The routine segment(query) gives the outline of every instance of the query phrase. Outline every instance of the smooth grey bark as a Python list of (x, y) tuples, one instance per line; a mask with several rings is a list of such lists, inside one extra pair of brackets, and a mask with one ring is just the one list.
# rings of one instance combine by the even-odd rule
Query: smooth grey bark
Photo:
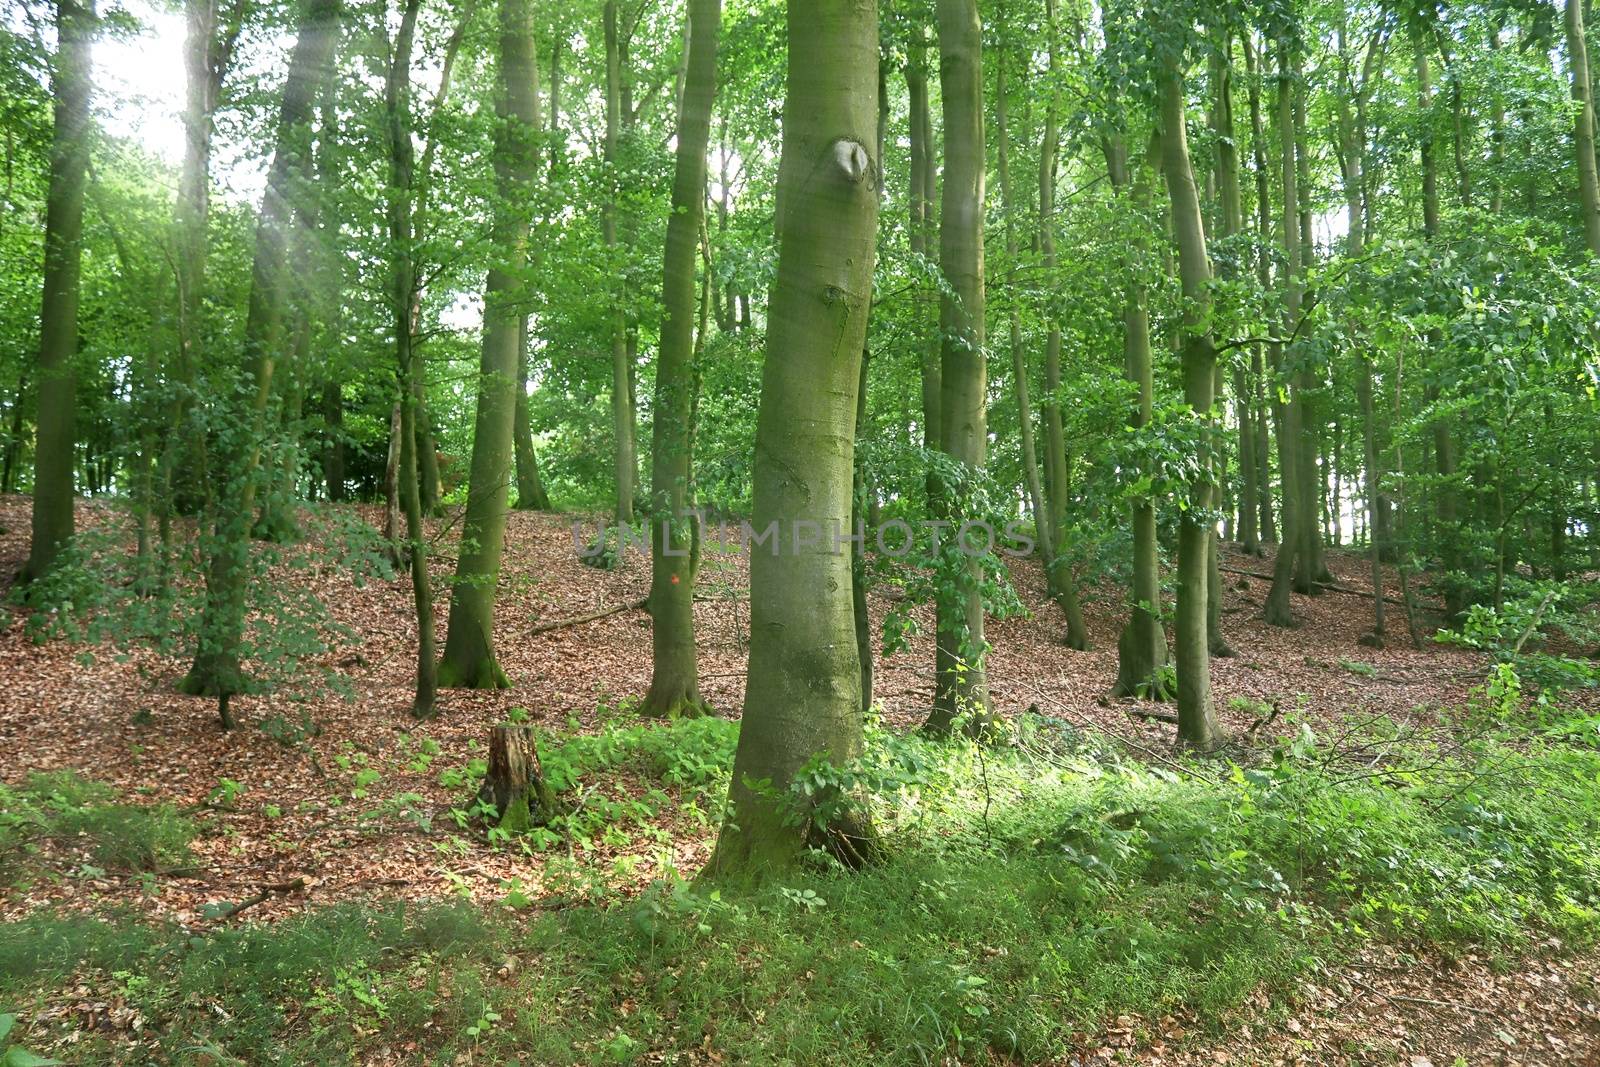
[[(1153, 500), (1146, 496), (1131, 502), (1132, 570), (1129, 617), (1118, 640), (1118, 675), (1112, 695), (1162, 701), (1174, 695), (1165, 671), (1171, 660), (1162, 618), (1156, 512)], [(1146, 152), (1134, 163), (1130, 162), (1124, 136), (1118, 132), (1103, 141), (1111, 183), (1138, 216), (1124, 254), (1126, 274), (1123, 311), (1125, 373), (1137, 389), (1137, 400), (1129, 422), (1137, 431), (1149, 426), (1153, 419), (1153, 359), (1146, 288), (1140, 280), (1141, 260), (1150, 252), (1143, 237), (1143, 220), (1150, 208), (1150, 168), (1161, 155), (1159, 135), (1153, 136)]]
[[(1185, 400), (1191, 410), (1209, 423), (1213, 422), (1216, 353), (1210, 330), (1210, 270), (1200, 202), (1188, 147), (1186, 97), (1181, 69), (1175, 56), (1169, 59), (1160, 77), (1159, 94), (1164, 174), (1168, 190), (1184, 305), (1182, 363)], [(1211, 692), (1208, 643), (1208, 560), (1214, 526), (1190, 509), (1180, 518), (1174, 636), (1174, 657), (1177, 669), (1178, 738), (1181, 743), (1204, 751), (1220, 741)], [(1199, 496), (1202, 506), (1211, 498), (1208, 490)]]
[(527, 0), (500, 0), (498, 7), (499, 102), (493, 154), (497, 188), (493, 211), (493, 257), (486, 279), (484, 321), (468, 493), (444, 650), (437, 674), (440, 686), (482, 689), (509, 688), (510, 682), (497, 660), (493, 638), (494, 611), (514, 457), (514, 419), (522, 373), (529, 224), (524, 206), (531, 194), (539, 159), (540, 115), (532, 4)]
[(654, 400), (651, 493), (651, 549), (652, 577), (648, 605), (652, 621), (652, 678), (640, 708), (642, 715), (670, 718), (699, 715), (708, 710), (699, 692), (693, 600), (698, 519), (692, 513), (692, 429), (696, 368), (695, 293), (697, 246), (704, 223), (710, 124), (717, 84), (717, 53), (721, 14), (720, 0), (691, 0), (688, 6), (688, 52), (677, 127), (677, 150), (663, 261), (663, 308)]
[[(1277, 437), (1281, 483), (1279, 515), (1282, 533), (1264, 616), (1268, 625), (1294, 626), (1290, 595), (1294, 589), (1297, 564), (1306, 552), (1302, 525), (1312, 522), (1309, 488), (1304, 482), (1300, 453), (1304, 445), (1301, 433), (1303, 406), (1302, 375), (1290, 377), (1288, 401), (1282, 403)], [(1281, 373), (1283, 341), (1291, 337), (1302, 306), (1298, 172), (1295, 147), (1293, 99), (1297, 69), (1292, 47), (1285, 41), (1280, 46), (1276, 115), (1281, 151), (1280, 171), (1282, 196), (1280, 237), (1285, 263), (1278, 281), (1283, 295), (1283, 312), (1273, 350), (1273, 367)]]
[(57, 0), (56, 15), (58, 45), (53, 67), (54, 119), (47, 198), (37, 388), (35, 460), (29, 556), (19, 577), (26, 582), (50, 573), (75, 531), (76, 367), (83, 217), (89, 158), (90, 102), (93, 87), (91, 47), (97, 24), (93, 0)]
[(1589, 251), (1600, 256), (1600, 174), (1597, 170), (1596, 153), (1596, 111), (1594, 102), (1592, 77), (1589, 65), (1583, 5), (1581, 0), (1566, 0), (1564, 20), (1571, 71), (1571, 90), (1573, 98), (1579, 105), (1574, 128), (1579, 177), (1579, 205)]
[[(784, 205), (776, 279), (772, 289), (754, 460), (754, 524), (759, 531), (776, 522), (779, 536), (791, 536), (800, 521), (816, 522), (823, 536), (779, 553), (755, 552), (751, 562), (751, 634), (745, 706), (730, 787), (730, 809), (710, 865), (713, 875), (762, 876), (791, 868), (818, 834), (812, 814), (789, 789), (794, 774), (815, 757), (843, 767), (860, 754), (863, 743), (859, 674), (850, 591), (850, 557), (827, 544), (828, 530), (841, 529), (851, 518), (855, 409), (874, 265), (880, 164), (869, 155), (875, 138), (878, 19), (876, 0), (817, 0), (788, 6), (788, 76), (779, 182)], [(861, 860), (867, 831), (849, 820), (829, 827), (824, 842), (848, 860)]]
[[(625, 294), (620, 288), (613, 293), (610, 313), (612, 388), (611, 402), (614, 444), (614, 475), (616, 483), (615, 517), (618, 523), (632, 522), (637, 474), (636, 412), (634, 398), (634, 368)], [(617, 0), (606, 0), (603, 11), (606, 97), (604, 155), (608, 178), (608, 198), (602, 217), (602, 239), (614, 257), (621, 258), (623, 245), (619, 235), (619, 150), (624, 118), (622, 48), (619, 31)]]
[(418, 289), (413, 245), (416, 234), (414, 229), (415, 159), (412, 139), (411, 64), (415, 28), (421, 0), (406, 0), (397, 34), (392, 44), (385, 88), (385, 130), (390, 166), (386, 209), (391, 277), (390, 300), (393, 322), (399, 403), (398, 494), (406, 526), (414, 611), (418, 634), (417, 670), (412, 715), (429, 718), (435, 711), (438, 684), (432, 592), (428, 572), (428, 555), (417, 451), (421, 434), (418, 422), (418, 369), (416, 356), (414, 303)]
[[(984, 261), (985, 150), (981, 32), (976, 0), (938, 0), (937, 11), (945, 156), (940, 225), (940, 266), (949, 288), (941, 294), (941, 450), (955, 462), (975, 472), (985, 467), (987, 442)], [(958, 596), (940, 595), (937, 604), (935, 703), (925, 727), (934, 734), (947, 732), (959, 717), (965, 717), (967, 731), (984, 733), (994, 725), (984, 661), (987, 650), (978, 561), (964, 558)], [(939, 505), (954, 531), (969, 517), (952, 512), (947, 493), (940, 492)]]

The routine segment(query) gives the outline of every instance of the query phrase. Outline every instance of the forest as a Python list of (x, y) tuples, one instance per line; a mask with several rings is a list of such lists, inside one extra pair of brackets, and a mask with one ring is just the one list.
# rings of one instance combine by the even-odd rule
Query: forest
[(1600, 176), (1590, 0), (4, 0), (0, 42), (0, 1065), (169, 1064), (1600, 1065)]

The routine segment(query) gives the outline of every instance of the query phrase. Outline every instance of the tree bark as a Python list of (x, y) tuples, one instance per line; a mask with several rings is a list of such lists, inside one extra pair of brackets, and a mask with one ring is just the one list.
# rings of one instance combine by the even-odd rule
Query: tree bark
[(287, 259), (301, 215), (299, 209), (314, 179), (308, 129), (314, 109), (332, 75), (340, 11), (339, 0), (308, 0), (292, 52), (277, 123), (277, 142), (257, 223), (250, 295), (244, 331), (242, 409), (227, 436), (224, 483), (218, 489), (205, 601), (195, 660), (179, 689), (192, 695), (242, 692), (244, 683), (240, 662), (246, 610), (245, 580), (249, 554), (248, 541), (257, 490), (258, 472), (275, 366), (283, 347)]
[(406, 525), (414, 608), (418, 634), (417, 672), (412, 714), (419, 718), (431, 717), (436, 706), (437, 679), (432, 592), (428, 572), (428, 551), (417, 452), (420, 435), (418, 424), (419, 377), (414, 342), (414, 301), (418, 289), (413, 247), (415, 173), (412, 128), (410, 69), (415, 27), (421, 0), (407, 0), (394, 43), (386, 81), (385, 108), (387, 143), (390, 156), (390, 185), (387, 208), (391, 264), (391, 299), (395, 337), (400, 418), (398, 489)]
[(58, 0), (56, 7), (58, 43), (52, 82), (54, 113), (46, 212), (36, 418), (35, 462), (29, 555), (20, 576), (24, 582), (49, 574), (75, 530), (76, 367), (83, 217), (89, 157), (90, 103), (92, 92), (92, 42), (98, 25), (93, 0)]
[[(1210, 331), (1210, 269), (1200, 204), (1188, 147), (1185, 91), (1178, 57), (1168, 58), (1159, 83), (1164, 176), (1168, 187), (1184, 302), (1182, 359), (1185, 401), (1192, 411), (1209, 425), (1213, 421), (1215, 350)], [(1201, 751), (1213, 747), (1220, 739), (1213, 706), (1209, 668), (1207, 607), (1209, 543), (1215, 531), (1205, 507), (1210, 499), (1209, 489), (1199, 492), (1200, 516), (1191, 507), (1180, 519), (1174, 635), (1178, 686), (1178, 740)]]
[[(1034, 436), (1026, 354), (1023, 344), (1019, 303), (1014, 297), (1009, 303), (1008, 321), (1012, 371), (1017, 402), (1024, 480), (1033, 514), (1039, 548), (1050, 595), (1062, 609), (1067, 621), (1066, 645), (1076, 650), (1087, 650), (1089, 642), (1067, 563), (1057, 557), (1055, 529), (1042, 483)], [(995, 129), (999, 177), (1004, 218), (1007, 266), (1012, 273), (1011, 284), (1015, 285), (1014, 273), (1019, 265), (1019, 248), (1011, 183), (1009, 133), (1009, 112), (1006, 55), (1004, 48), (997, 51), (996, 76)]]
[[(1174, 696), (1165, 672), (1171, 661), (1162, 618), (1157, 527), (1154, 501), (1147, 496), (1135, 499), (1131, 506), (1132, 564), (1131, 608), (1118, 642), (1118, 676), (1111, 695), (1163, 701)], [(1105, 145), (1110, 180), (1121, 196), (1126, 196), (1137, 218), (1129, 232), (1123, 314), (1125, 369), (1139, 396), (1130, 421), (1136, 432), (1145, 430), (1153, 420), (1153, 358), (1146, 288), (1139, 279), (1140, 262), (1148, 251), (1142, 228), (1150, 206), (1150, 168), (1160, 155), (1160, 136), (1152, 136), (1149, 148), (1137, 164), (1130, 164), (1125, 141), (1120, 134), (1107, 137)]]
[(1575, 124), (1575, 143), (1578, 160), (1579, 182), (1579, 204), (1588, 246), (1591, 253), (1600, 256), (1600, 176), (1597, 172), (1595, 132), (1596, 118), (1592, 79), (1589, 66), (1582, 0), (1567, 0), (1565, 7), (1565, 23), (1572, 83), (1572, 96), (1579, 106)]
[[(613, 294), (610, 314), (612, 378), (611, 403), (615, 451), (614, 474), (616, 485), (615, 516), (619, 525), (633, 520), (637, 472), (636, 415), (633, 394), (633, 367), (625, 293), (620, 285)], [(602, 239), (615, 260), (619, 278), (627, 273), (621, 261), (623, 249), (618, 230), (620, 174), (619, 148), (623, 119), (623, 88), (622, 51), (618, 23), (618, 0), (606, 0), (603, 16), (606, 68), (606, 114), (604, 149), (609, 195), (602, 218)]]
[(681, 106), (678, 118), (676, 160), (663, 263), (663, 309), (654, 399), (651, 490), (651, 555), (652, 679), (640, 709), (642, 715), (669, 718), (699, 715), (708, 710), (699, 693), (693, 601), (696, 568), (692, 548), (697, 540), (697, 519), (692, 513), (692, 428), (695, 374), (696, 257), (704, 218), (710, 126), (716, 88), (721, 0), (690, 0), (688, 52)]
[(525, 286), (523, 276), (528, 258), (528, 220), (523, 206), (530, 196), (538, 165), (539, 101), (532, 4), (527, 0), (500, 0), (498, 7), (500, 97), (494, 147), (496, 182), (493, 229), (494, 257), (486, 279), (484, 322), (469, 486), (445, 646), (437, 676), (440, 686), (482, 689), (509, 688), (510, 682), (496, 657), (493, 638), (494, 608), (503, 549), (514, 448), (514, 422), (522, 364)]
[[(794, 820), (790, 786), (795, 772), (815, 757), (842, 767), (861, 754), (863, 737), (848, 554), (831, 550), (825, 538), (850, 521), (855, 406), (873, 274), (880, 166), (868, 153), (875, 139), (878, 17), (876, 0), (815, 0), (788, 6), (788, 80), (779, 181), (783, 208), (777, 275), (772, 292), (754, 459), (754, 520), (758, 530), (776, 522), (779, 538), (791, 538), (799, 521), (816, 522), (823, 535), (776, 554), (755, 552), (751, 565), (751, 637), (745, 707), (730, 788), (730, 808), (710, 868), (717, 875), (762, 875), (794, 866), (815, 834), (812, 813), (803, 806)], [(830, 825), (825, 841), (846, 858), (861, 859), (868, 834), (857, 820)]]
[[(987, 461), (984, 256), (985, 155), (981, 30), (976, 0), (938, 0), (937, 9), (945, 157), (940, 226), (940, 265), (950, 288), (941, 295), (941, 448), (952, 460), (976, 473)], [(952, 590), (942, 590), (937, 601), (936, 673), (934, 706), (925, 727), (934, 734), (947, 732), (959, 717), (966, 717), (967, 731), (983, 733), (993, 724), (984, 660), (987, 653), (978, 561), (962, 557), (958, 544), (944, 550), (951, 566), (960, 568)], [(953, 536), (967, 517), (954, 512), (948, 492), (940, 492), (940, 504)]]
[[(1300, 456), (1304, 443), (1301, 435), (1302, 405), (1301, 375), (1289, 375), (1289, 397), (1281, 406), (1278, 446), (1281, 485), (1279, 513), (1281, 536), (1264, 617), (1269, 626), (1294, 626), (1290, 594), (1295, 588), (1296, 565), (1306, 551), (1302, 525), (1311, 521), (1309, 485), (1304, 484), (1304, 469)], [(1276, 116), (1282, 155), (1280, 168), (1282, 196), (1280, 233), (1285, 263), (1279, 280), (1284, 308), (1272, 357), (1274, 368), (1282, 373), (1283, 345), (1291, 337), (1301, 309), (1299, 195), (1294, 132), (1293, 99), (1297, 67), (1290, 43), (1280, 42)]]

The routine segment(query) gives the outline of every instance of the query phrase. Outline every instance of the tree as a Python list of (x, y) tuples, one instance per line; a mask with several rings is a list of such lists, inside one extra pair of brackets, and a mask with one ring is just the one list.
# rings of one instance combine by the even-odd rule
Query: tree
[(1579, 176), (1579, 206), (1588, 248), (1594, 255), (1600, 255), (1600, 178), (1597, 174), (1595, 134), (1596, 116), (1585, 29), (1584, 7), (1580, 0), (1566, 0), (1564, 18), (1571, 72), (1571, 89), (1573, 100), (1578, 104), (1574, 121), (1574, 134)]
[(206, 581), (207, 593), (194, 664), (179, 686), (185, 693), (225, 696), (244, 691), (240, 662), (246, 610), (246, 573), (261, 454), (275, 366), (284, 348), (284, 313), (288, 286), (287, 257), (301, 219), (301, 210), (314, 181), (308, 128), (316, 105), (332, 74), (340, 11), (339, 0), (306, 0), (278, 113), (276, 145), (257, 221), (240, 380), (230, 401), (239, 411), (224, 440), (223, 473), (217, 489), (216, 513)]
[[(1216, 353), (1210, 330), (1210, 269), (1200, 203), (1188, 147), (1186, 97), (1176, 49), (1163, 64), (1158, 88), (1164, 171), (1178, 250), (1183, 302), (1182, 363), (1185, 401), (1206, 432), (1208, 445), (1212, 431)], [(1214, 528), (1209, 509), (1210, 486), (1202, 486), (1180, 519), (1174, 637), (1178, 687), (1178, 737), (1181, 742), (1202, 750), (1213, 747), (1219, 739), (1212, 700), (1208, 645), (1208, 563)]]
[(90, 99), (93, 88), (91, 46), (97, 25), (93, 0), (57, 0), (56, 15), (58, 45), (53, 68), (54, 123), (50, 153), (38, 367), (37, 432), (30, 551), (21, 575), (25, 581), (48, 575), (74, 532), (74, 475), (77, 401), (75, 360), (78, 347), (78, 313), (84, 205), (89, 156)]
[(539, 126), (538, 75), (531, 4), (526, 0), (499, 0), (499, 67), (501, 102), (495, 136), (494, 260), (488, 271), (469, 490), (444, 652), (439, 668), (439, 685), (482, 689), (507, 688), (511, 684), (496, 658), (493, 640), (494, 605), (503, 548), (514, 447), (513, 436), (517, 394), (521, 381), (526, 322), (525, 300), (529, 223), (527, 206), (537, 167)]
[(705, 710), (698, 688), (693, 608), (698, 520), (690, 512), (692, 496), (691, 439), (695, 384), (695, 263), (705, 215), (706, 161), (717, 76), (716, 57), (721, 14), (720, 0), (694, 0), (689, 6), (689, 49), (678, 125), (676, 163), (664, 256), (663, 311), (655, 386), (652, 452), (651, 546), (652, 574), (649, 608), (652, 619), (652, 679), (641, 707), (642, 714), (664, 717), (699, 714)]
[[(942, 449), (969, 477), (978, 475), (985, 465), (987, 443), (984, 262), (985, 155), (981, 29), (975, 0), (939, 0), (937, 7), (945, 152), (940, 225), (940, 266), (949, 287), (941, 294), (940, 424)], [(984, 608), (976, 559), (963, 558), (958, 531), (967, 517), (951, 506), (955, 486), (942, 486), (938, 496), (943, 519), (951, 524), (943, 558), (956, 561), (939, 580), (935, 704), (925, 726), (931, 733), (946, 733), (959, 717), (966, 717), (969, 730), (983, 732), (993, 723), (985, 668)]]
[[(788, 69), (778, 186), (784, 206), (778, 238), (778, 270), (771, 297), (754, 458), (754, 525), (759, 532), (775, 524), (783, 552), (756, 551), (751, 562), (751, 639), (744, 713), (730, 786), (730, 807), (710, 868), (716, 875), (762, 875), (789, 867), (799, 859), (816, 826), (811, 809), (795, 811), (789, 788), (798, 769), (817, 758), (842, 767), (861, 754), (863, 737), (848, 554), (828, 545), (829, 532), (845, 529), (851, 518), (855, 399), (874, 266), (880, 163), (871, 156), (877, 117), (878, 25), (876, 0), (819, 0), (787, 6)], [(847, 820), (833, 820), (827, 836), (840, 853), (859, 854), (866, 830)], [(795, 537), (800, 522), (816, 523), (821, 537)]]
[(386, 217), (388, 222), (390, 281), (389, 297), (395, 348), (398, 403), (398, 496), (405, 518), (409, 564), (418, 637), (417, 672), (412, 714), (420, 719), (434, 714), (438, 684), (432, 594), (428, 571), (428, 554), (417, 451), (421, 433), (418, 423), (419, 376), (415, 342), (413, 308), (418, 287), (414, 243), (415, 160), (412, 137), (411, 70), (415, 28), (421, 0), (406, 0), (390, 53), (385, 82), (384, 109), (386, 139), (390, 161)]

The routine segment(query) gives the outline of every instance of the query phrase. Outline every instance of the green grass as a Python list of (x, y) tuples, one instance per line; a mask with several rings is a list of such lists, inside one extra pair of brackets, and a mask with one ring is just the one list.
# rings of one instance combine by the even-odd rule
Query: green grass
[(16, 853), (27, 853), (39, 838), (87, 846), (92, 862), (101, 867), (129, 871), (167, 872), (184, 866), (191, 858), (189, 846), (197, 831), (193, 822), (170, 805), (135, 805), (110, 802), (111, 790), (100, 783), (88, 781), (70, 772), (32, 773), (23, 786), (15, 790), (0, 786), (0, 861), (9, 867)]
[[(1181, 772), (1122, 760), (1096, 742), (1039, 722), (1016, 751), (996, 752), (874, 733), (870, 759), (848, 772), (875, 788), (874, 813), (895, 848), (888, 863), (854, 875), (820, 863), (781, 884), (722, 893), (667, 877), (640, 896), (553, 911), (339, 904), (270, 926), (245, 924), (200, 938), (134, 920), (35, 916), (0, 930), (0, 1008), (28, 1019), (70, 979), (122, 997), (148, 1020), (139, 1050), (90, 1034), (72, 1049), (73, 1062), (352, 1063), (382, 1045), (410, 1061), (577, 1064), (687, 1061), (715, 1049), (729, 1062), (919, 1064), (994, 1056), (1039, 1063), (1079, 1049), (1109, 1017), (1188, 1011), (1219, 1024), (1257, 988), (1281, 994), (1308, 965), (1373, 938), (1514, 953), (1534, 935), (1587, 945), (1600, 928), (1600, 751), (1570, 744), (1486, 745), (1450, 757), (1419, 750), (1373, 774), (1322, 751), (1307, 731), (1252, 767), (1212, 762)], [(546, 764), (565, 786), (624, 773), (678, 788), (725, 781), (732, 727), (683, 723), (626, 727), (550, 745)], [(25, 1037), (42, 1048), (62, 1034), (41, 1025)]]

